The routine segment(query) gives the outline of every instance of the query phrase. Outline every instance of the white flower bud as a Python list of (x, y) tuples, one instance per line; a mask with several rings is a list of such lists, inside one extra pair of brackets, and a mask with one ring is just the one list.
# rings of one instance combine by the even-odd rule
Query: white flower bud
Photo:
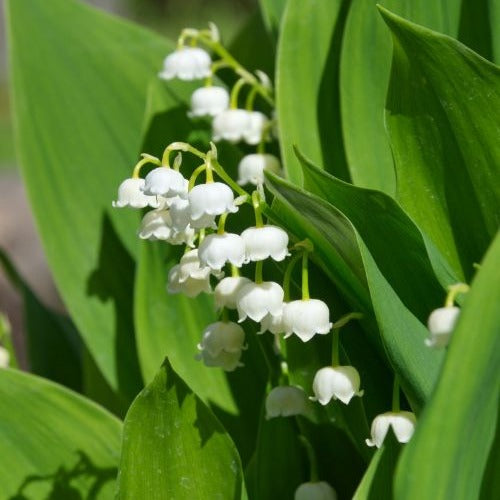
[(216, 322), (207, 326), (202, 335), (202, 339), (197, 348), (201, 351), (198, 357), (208, 366), (216, 366), (221, 367), (227, 371), (233, 371), (239, 364), (242, 350), (245, 349), (244, 342), (244, 331), (240, 326), (233, 322)]
[(158, 240), (167, 240), (173, 235), (174, 231), (172, 227), (172, 221), (168, 210), (160, 209), (150, 211), (145, 214), (141, 221), (138, 233), (138, 235), (141, 239)]
[(191, 111), (187, 114), (191, 117), (207, 116), (215, 116), (228, 108), (229, 104), (229, 95), (226, 89), (222, 87), (211, 86), (209, 87), (202, 87), (194, 91), (191, 97)]
[(237, 267), (241, 267), (245, 259), (245, 244), (241, 236), (231, 233), (224, 233), (222, 234), (211, 234), (207, 236), (199, 246), (198, 253), (201, 265), (208, 266), (212, 269), (220, 271), (225, 264), (229, 262)]
[(0, 347), (0, 368), (7, 368), (9, 365), (10, 359), (10, 355), (9, 351), (5, 348), (1, 346)]
[(200, 267), (198, 255), (198, 250), (194, 249), (184, 254), (179, 263), (171, 268), (168, 275), (168, 283), (167, 288), (168, 292), (173, 294), (178, 293), (183, 293), (190, 297), (194, 297), (203, 292), (209, 293), (211, 291), (210, 280), (211, 269), (207, 267)]
[(176, 77), (187, 81), (197, 79), (205, 78), (211, 75), (211, 59), (209, 54), (203, 49), (196, 47), (183, 47), (168, 55), (164, 60), (163, 69), (158, 76), (163, 79), (168, 80)]
[(223, 183), (217, 182), (197, 185), (189, 192), (188, 197), (190, 208), (191, 221), (194, 223), (204, 216), (214, 216), (229, 212), (236, 213), (238, 209), (234, 202), (234, 196), (230, 187)]
[(460, 312), (460, 308), (453, 306), (451, 307), (444, 307), (434, 310), (428, 318), (428, 328), (430, 332), (430, 337), (425, 340), (425, 344), (430, 347), (441, 348), (447, 346)]
[(141, 178), (128, 178), (121, 183), (118, 189), (118, 200), (112, 202), (112, 206), (115, 207), (120, 208), (129, 206), (133, 208), (143, 208), (149, 206), (154, 208), (158, 207), (160, 203), (156, 196), (147, 196), (142, 192), (145, 182), (145, 180)]
[(309, 482), (301, 484), (297, 489), (294, 496), (294, 500), (337, 500), (337, 495), (335, 491), (328, 483), (323, 481), (317, 482)]
[[(267, 314), (261, 321), (260, 324), (261, 328), (258, 334), (262, 334), (268, 331), (273, 334), (279, 334), (284, 332), (283, 317), (282, 312), (276, 315)], [(286, 305), (284, 302), (283, 307)]]
[(366, 439), (366, 444), (371, 447), (374, 446), (380, 448), (387, 434), (389, 428), (391, 426), (398, 442), (403, 443), (407, 443), (411, 438), (415, 429), (416, 421), (415, 415), (411, 412), (403, 411), (398, 412), (387, 412), (378, 416), (373, 420), (371, 428), (371, 439)]
[(238, 166), (238, 184), (243, 185), (249, 183), (255, 185), (259, 185), (264, 183), (264, 169), (278, 174), (281, 170), (281, 165), (279, 160), (274, 155), (268, 154), (249, 154), (242, 158)]
[(296, 300), (286, 304), (283, 309), (283, 324), (286, 337), (288, 337), (294, 333), (304, 342), (308, 341), (316, 334), (325, 334), (329, 333), (332, 327), (329, 315), (329, 309), (325, 302), (317, 299), (309, 299), (305, 300)]
[(252, 282), (251, 280), (245, 277), (226, 277), (218, 283), (214, 290), (215, 305), (218, 308), (236, 309), (236, 304), (237, 296), (242, 287)]
[(276, 261), (280, 261), (284, 260), (286, 256), (290, 255), (288, 251), (288, 244), (289, 240), (287, 232), (276, 226), (270, 225), (266, 225), (262, 227), (252, 227), (245, 229), (241, 235), (245, 243), (246, 249), (246, 256), (249, 261), (259, 261), (270, 257)]
[(224, 139), (234, 143), (243, 140), (249, 144), (256, 145), (261, 141), (263, 130), (267, 122), (266, 116), (259, 112), (254, 112), (241, 109), (229, 109), (218, 114), (213, 121), (213, 140), (218, 141)]
[(188, 200), (177, 197), (170, 203), (170, 214), (173, 227), (178, 231), (185, 229), (190, 223), (190, 209)]
[(313, 391), (315, 396), (310, 399), (313, 401), (319, 401), (320, 404), (327, 405), (333, 397), (334, 400), (338, 399), (347, 405), (354, 396), (362, 396), (363, 392), (359, 390), (360, 384), (360, 377), (358, 372), (353, 366), (340, 366), (322, 368), (316, 372), (313, 382)]
[(307, 411), (308, 400), (306, 395), (302, 388), (293, 386), (279, 386), (272, 389), (270, 393), (267, 396), (265, 404), (266, 410), (266, 419), (269, 419), (277, 417), (287, 417), (297, 415), (305, 415)]
[(144, 194), (153, 196), (158, 195), (166, 198), (178, 196), (185, 197), (186, 193), (186, 180), (178, 171), (165, 167), (159, 167), (154, 169), (146, 175), (143, 190)]
[(237, 297), (237, 307), (240, 323), (248, 317), (254, 321), (259, 322), (268, 314), (275, 315), (279, 315), (282, 309), (283, 303), (284, 292), (282, 288), (278, 283), (272, 282), (265, 282), (258, 284), (252, 282), (242, 287)]

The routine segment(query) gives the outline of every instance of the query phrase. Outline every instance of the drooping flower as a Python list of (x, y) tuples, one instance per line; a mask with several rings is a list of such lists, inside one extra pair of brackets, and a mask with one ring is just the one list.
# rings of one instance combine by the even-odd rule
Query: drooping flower
[(193, 224), (204, 216), (214, 216), (229, 212), (234, 213), (238, 211), (238, 207), (234, 204), (234, 196), (230, 187), (223, 183), (217, 182), (195, 185), (188, 195), (190, 210), (190, 216)]
[(261, 227), (251, 227), (244, 230), (241, 235), (245, 243), (246, 249), (246, 256), (249, 261), (258, 261), (266, 259), (270, 257), (277, 261), (282, 261), (289, 255), (288, 248), (288, 244), (289, 240), (287, 232), (276, 226), (270, 225), (266, 225)]
[(243, 157), (238, 166), (238, 184), (243, 185), (249, 183), (255, 185), (260, 185), (264, 183), (264, 171), (267, 170), (274, 173), (279, 173), (281, 170), (281, 165), (278, 159), (274, 155), (268, 154), (250, 154)]
[(210, 280), (211, 269), (207, 267), (200, 267), (200, 262), (198, 256), (198, 250), (194, 249), (184, 254), (179, 263), (171, 268), (168, 275), (167, 286), (168, 292), (173, 294), (178, 293), (183, 293), (189, 297), (194, 297), (203, 292), (209, 293), (211, 291)]
[(194, 245), (195, 230), (188, 226), (181, 230), (177, 230), (173, 225), (169, 210), (161, 209), (156, 209), (145, 214), (141, 222), (138, 234), (141, 239), (156, 240), (163, 240), (173, 245), (187, 244), (189, 247)]
[(176, 196), (185, 197), (187, 193), (186, 186), (186, 179), (177, 171), (171, 168), (163, 167), (157, 167), (147, 174), (145, 178), (145, 183), (143, 189), (144, 194), (154, 196), (158, 195), (167, 198), (172, 198)]
[(375, 446), (380, 448), (387, 434), (389, 427), (393, 427), (392, 428), (397, 440), (401, 443), (407, 443), (411, 438), (415, 429), (416, 421), (415, 415), (412, 412), (404, 411), (398, 412), (387, 412), (377, 416), (372, 422), (371, 431), (371, 439), (366, 439), (366, 444), (371, 447)]
[(235, 143), (240, 141), (244, 141), (249, 144), (255, 145), (261, 142), (263, 132), (268, 120), (265, 115), (259, 112), (240, 109), (229, 109), (218, 114), (213, 121), (213, 141), (225, 140)]
[(297, 415), (306, 415), (308, 402), (306, 394), (302, 388), (294, 386), (279, 386), (272, 389), (270, 393), (267, 396), (265, 404), (266, 410), (266, 419), (278, 417), (287, 417)]
[(121, 207), (143, 208), (148, 206), (156, 208), (160, 205), (160, 202), (156, 196), (148, 196), (142, 192), (145, 182), (145, 180), (141, 178), (128, 178), (121, 183), (118, 189), (118, 200), (112, 202), (112, 207), (123, 208)]
[[(260, 324), (261, 327), (259, 332), (256, 333), (262, 334), (268, 331), (273, 334), (279, 334), (284, 332), (283, 317), (282, 312), (276, 315), (267, 314), (261, 321)], [(284, 302), (283, 307), (286, 305)]]
[(182, 80), (190, 81), (191, 80), (205, 78), (211, 75), (211, 56), (204, 50), (197, 47), (182, 47), (167, 56), (164, 60), (163, 65), (163, 69), (158, 76), (163, 79), (168, 80), (172, 79), (176, 77)]
[(191, 97), (191, 111), (187, 114), (191, 117), (210, 116), (215, 116), (228, 109), (229, 103), (229, 95), (226, 89), (222, 87), (212, 86), (207, 87), (201, 87), (194, 91)]
[(307, 482), (300, 485), (295, 491), (294, 500), (337, 500), (337, 495), (335, 491), (327, 482), (321, 481), (317, 481), (315, 482)]
[(225, 277), (215, 286), (214, 293), (215, 304), (217, 308), (236, 309), (236, 302), (238, 294), (242, 287), (252, 282), (251, 280), (245, 277)]
[(283, 303), (284, 292), (282, 288), (278, 283), (272, 282), (263, 282), (259, 284), (252, 282), (242, 287), (237, 297), (237, 307), (240, 323), (248, 317), (254, 321), (259, 322), (268, 314), (275, 315), (279, 315), (282, 309)]
[(10, 355), (8, 350), (2, 346), (0, 346), (0, 368), (7, 368), (9, 365), (10, 359)]
[(239, 325), (233, 322), (224, 322), (218, 321), (207, 326), (202, 335), (202, 339), (198, 347), (200, 351), (198, 358), (202, 360), (208, 366), (216, 366), (221, 367), (227, 371), (232, 371), (240, 365), (241, 352), (245, 349), (244, 340), (244, 331)]
[(360, 386), (360, 377), (358, 372), (353, 366), (340, 366), (332, 367), (330, 366), (319, 369), (315, 375), (313, 382), (313, 391), (315, 396), (310, 399), (316, 401), (323, 405), (327, 405), (331, 399), (335, 400), (338, 399), (347, 405), (354, 396), (362, 396), (363, 392), (359, 390)]
[(430, 332), (430, 336), (425, 340), (425, 344), (430, 347), (439, 348), (445, 347), (449, 342), (451, 335), (460, 313), (460, 308), (455, 306), (444, 307), (434, 310), (428, 318), (428, 328)]
[(288, 303), (283, 309), (283, 324), (285, 333), (287, 337), (295, 333), (303, 342), (307, 342), (316, 334), (328, 334), (332, 327), (330, 319), (329, 309), (325, 302), (317, 299), (308, 299), (306, 300), (296, 300)]
[(222, 234), (211, 234), (207, 236), (199, 246), (198, 253), (201, 265), (210, 267), (211, 269), (220, 271), (227, 261), (237, 267), (241, 267), (245, 260), (245, 243), (240, 235), (229, 233), (224, 233)]

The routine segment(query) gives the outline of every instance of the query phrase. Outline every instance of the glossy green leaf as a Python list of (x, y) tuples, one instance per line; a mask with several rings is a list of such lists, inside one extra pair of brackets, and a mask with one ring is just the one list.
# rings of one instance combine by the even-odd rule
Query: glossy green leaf
[(69, 311), (98, 365), (112, 386), (130, 399), (142, 387), (134, 346), (131, 305), (134, 266), (132, 256), (136, 247), (135, 232), (139, 216), (131, 211), (111, 209), (111, 202), (116, 196), (116, 187), (129, 174), (139, 152), (147, 82), (156, 73), (169, 46), (165, 40), (151, 33), (72, 0), (55, 0), (48, 2), (33, 0), (10, 0), (7, 5), (13, 100), (18, 151), (29, 195), (46, 254), (58, 288)]
[(406, 18), (451, 35), (457, 34), (461, 0), (384, 0), (352, 0), (343, 38), (341, 53), (340, 86), (341, 91), (342, 127), (350, 174), (355, 185), (377, 189), (392, 195), (396, 193), (396, 180), (393, 161), (388, 137), (384, 124), (384, 107), (388, 87), (392, 55), (391, 37), (377, 11), (376, 4), (380, 3)]
[(120, 446), (121, 422), (100, 407), (63, 387), (43, 379), (17, 371), (0, 369), (0, 456), (8, 459), (0, 469), (1, 494), (3, 498), (55, 498), (60, 499), (83, 498), (113, 499)]
[(488, 251), (465, 299), (463, 308), (446, 354), (445, 362), (435, 391), (419, 421), (415, 434), (404, 450), (397, 471), (395, 490), (397, 499), (445, 498), (464, 499), (479, 498), (481, 482), (494, 438), (498, 411), (498, 395), (500, 391), (500, 338), (499, 334), (500, 312), (498, 305), (500, 294), (500, 235), (498, 235)]
[(23, 313), (26, 335), (26, 342), (30, 371), (36, 375), (42, 376), (78, 391), (82, 389), (81, 345), (78, 333), (69, 318), (57, 313), (44, 305), (19, 273), (5, 252), (0, 249), (0, 263), (12, 283), (21, 294), (23, 302)]
[(341, 134), (338, 80), (339, 52), (343, 27), (347, 13), (349, 2), (342, 0), (320, 0), (313, 2), (305, 2), (301, 0), (289, 0), (285, 10), (278, 48), (276, 86), (277, 102), (276, 106), (282, 155), (287, 176), (295, 183), (300, 184), (302, 177), (300, 165), (294, 154), (292, 146), (296, 144), (314, 161), (341, 178), (348, 178)]
[(130, 409), (125, 420), (118, 492), (118, 499), (141, 499), (147, 491), (151, 500), (173, 498), (180, 500), (231, 499), (239, 500), (244, 490), (240, 460), (236, 449), (230, 438), (214, 415), (186, 385), (174, 371), (166, 360), (156, 378), (137, 397)]
[(500, 219), (500, 190), (498, 182), (500, 159), (500, 147), (497, 130), (500, 101), (500, 69), (477, 55), (453, 39), (406, 21), (381, 8), (384, 18), (394, 35), (394, 59), (387, 105), (387, 123), (391, 138), (398, 178), (398, 198), (403, 207), (446, 257), (458, 275), (471, 276), (474, 263), (480, 260), (497, 229)]

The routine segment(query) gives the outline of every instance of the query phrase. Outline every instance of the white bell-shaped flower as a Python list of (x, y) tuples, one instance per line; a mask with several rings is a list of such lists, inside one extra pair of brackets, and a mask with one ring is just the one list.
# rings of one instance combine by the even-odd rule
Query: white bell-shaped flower
[(227, 261), (237, 267), (241, 267), (245, 260), (245, 244), (241, 236), (231, 233), (224, 233), (222, 234), (211, 234), (205, 237), (199, 246), (198, 253), (201, 265), (210, 267), (211, 269), (220, 271)]
[(197, 47), (182, 47), (167, 56), (164, 60), (163, 65), (163, 69), (158, 76), (163, 79), (168, 80), (176, 77), (187, 81), (197, 79), (205, 78), (211, 75), (211, 56), (204, 50)]
[(330, 366), (319, 369), (315, 375), (313, 382), (313, 391), (315, 396), (310, 399), (316, 401), (323, 405), (327, 405), (331, 399), (338, 399), (347, 405), (354, 396), (362, 396), (364, 392), (359, 390), (360, 386), (360, 377), (358, 372), (353, 366), (340, 366), (332, 367)]
[(277, 261), (282, 261), (289, 255), (288, 248), (288, 244), (289, 240), (287, 232), (276, 226), (270, 225), (266, 225), (261, 227), (250, 227), (243, 231), (241, 235), (245, 243), (246, 249), (246, 258), (250, 261), (258, 261), (266, 259), (270, 257)]
[(233, 192), (229, 186), (223, 183), (217, 182), (202, 184), (197, 185), (189, 192), (188, 197), (190, 208), (190, 214), (192, 222), (195, 223), (204, 216), (214, 216), (229, 212), (236, 213), (238, 209), (234, 202), (234, 196)]
[(163, 167), (157, 167), (147, 174), (145, 178), (145, 183), (143, 189), (144, 194), (153, 196), (158, 195), (167, 198), (172, 198), (176, 196), (182, 197), (186, 197), (186, 179), (177, 171), (171, 168)]
[(450, 307), (444, 307), (434, 310), (428, 318), (428, 326), (430, 333), (429, 338), (425, 340), (425, 344), (430, 347), (439, 348), (445, 347), (449, 342), (453, 330), (460, 313), (460, 308), (454, 306)]
[(387, 412), (377, 416), (372, 422), (371, 431), (371, 439), (366, 439), (366, 444), (371, 447), (375, 446), (380, 448), (387, 434), (389, 427), (391, 427), (399, 443), (407, 443), (411, 438), (415, 429), (416, 421), (415, 415), (412, 412), (404, 411), (399, 412)]
[(170, 203), (170, 214), (173, 227), (178, 231), (185, 229), (190, 223), (190, 213), (189, 200), (177, 197)]
[(235, 143), (240, 141), (244, 141), (252, 145), (256, 145), (261, 141), (264, 128), (268, 120), (265, 115), (259, 112), (243, 110), (244, 109), (229, 109), (218, 114), (213, 121), (213, 141), (225, 140)]
[(173, 235), (175, 231), (172, 226), (172, 221), (168, 210), (162, 209), (149, 211), (145, 214), (141, 221), (138, 233), (138, 235), (141, 239), (158, 240), (168, 240)]
[(8, 350), (2, 346), (0, 346), (0, 368), (7, 368), (9, 365), (10, 359), (10, 355)]
[(302, 388), (294, 386), (279, 386), (272, 389), (270, 393), (268, 394), (265, 402), (266, 414), (266, 419), (278, 417), (287, 417), (297, 415), (306, 415), (307, 411), (308, 401), (306, 394)]
[[(264, 317), (260, 323), (261, 328), (258, 334), (262, 334), (268, 331), (273, 334), (279, 334), (284, 332), (283, 318), (282, 311), (280, 314), (274, 315), (269, 314)], [(283, 307), (286, 305), (284, 302)]]
[(218, 321), (207, 326), (202, 335), (202, 339), (197, 348), (201, 351), (197, 358), (202, 360), (208, 366), (216, 366), (221, 367), (227, 371), (232, 371), (241, 364), (239, 362), (241, 356), (241, 352), (245, 349), (244, 340), (244, 330), (237, 324), (233, 322), (224, 322)]
[(143, 208), (149, 206), (155, 208), (159, 206), (160, 202), (156, 196), (148, 196), (142, 192), (145, 184), (145, 180), (141, 178), (128, 178), (121, 183), (118, 189), (118, 200), (112, 202), (112, 206), (115, 207), (120, 208), (129, 206), (133, 208)]
[(264, 184), (264, 171), (266, 170), (278, 174), (281, 170), (281, 165), (279, 160), (274, 155), (268, 154), (250, 154), (243, 157), (239, 163), (238, 168), (238, 184), (243, 185), (247, 184), (260, 185)]
[(200, 262), (198, 256), (198, 250), (194, 249), (184, 254), (179, 263), (171, 268), (168, 275), (167, 286), (168, 292), (173, 294), (178, 293), (183, 293), (190, 297), (194, 297), (203, 292), (209, 293), (211, 291), (210, 280), (211, 269), (207, 267), (200, 267)]
[(229, 94), (224, 87), (210, 86), (208, 87), (202, 87), (194, 91), (191, 97), (191, 111), (187, 114), (191, 117), (208, 116), (215, 116), (229, 108)]
[(283, 324), (286, 337), (290, 336), (294, 333), (304, 342), (308, 341), (316, 334), (325, 334), (329, 333), (332, 327), (330, 320), (330, 316), (329, 309), (325, 302), (317, 299), (308, 299), (306, 300), (296, 300), (286, 304), (283, 309)]
[(245, 277), (225, 277), (215, 286), (214, 293), (215, 304), (217, 308), (236, 309), (236, 304), (238, 293), (243, 287), (251, 282), (251, 280)]
[(337, 495), (335, 491), (327, 482), (321, 481), (315, 482), (309, 482), (301, 484), (295, 491), (294, 500), (337, 500)]
[(272, 282), (263, 282), (259, 284), (252, 282), (242, 287), (237, 297), (237, 309), (239, 317), (239, 322), (243, 321), (248, 317), (254, 321), (259, 322), (268, 314), (275, 315), (279, 315), (282, 309), (283, 303), (284, 292), (282, 288), (278, 283)]

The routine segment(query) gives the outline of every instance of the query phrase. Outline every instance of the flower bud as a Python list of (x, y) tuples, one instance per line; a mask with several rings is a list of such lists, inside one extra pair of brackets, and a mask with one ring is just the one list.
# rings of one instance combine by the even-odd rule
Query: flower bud
[(264, 282), (259, 284), (251, 282), (243, 287), (240, 291), (237, 297), (237, 308), (239, 316), (239, 322), (244, 321), (248, 317), (259, 323), (268, 313), (275, 316), (280, 314), (282, 308), (284, 293), (283, 289), (278, 283), (272, 282)]
[(281, 170), (281, 165), (278, 159), (274, 155), (268, 154), (249, 154), (242, 158), (238, 166), (238, 184), (243, 185), (249, 183), (255, 185), (260, 185), (264, 183), (264, 169), (278, 174)]
[(224, 233), (222, 234), (211, 234), (207, 236), (199, 246), (198, 253), (201, 266), (208, 266), (212, 269), (220, 271), (227, 261), (237, 267), (241, 267), (245, 259), (245, 244), (241, 236), (231, 233)]
[(425, 340), (425, 344), (430, 347), (441, 348), (446, 346), (449, 342), (453, 330), (460, 312), (460, 308), (453, 306), (451, 307), (444, 307), (434, 310), (429, 317), (428, 322), (428, 326), (430, 333), (430, 337)]
[(266, 419), (278, 417), (287, 417), (297, 415), (305, 415), (308, 402), (307, 397), (302, 388), (293, 386), (279, 386), (272, 389), (271, 391), (267, 396), (265, 404), (266, 410)]
[(165, 167), (157, 167), (147, 174), (145, 178), (145, 183), (143, 189), (144, 194), (153, 196), (158, 195), (166, 198), (178, 196), (182, 197), (186, 197), (186, 180), (178, 171)]
[(329, 366), (320, 369), (315, 375), (313, 382), (313, 391), (315, 395), (311, 400), (316, 401), (323, 405), (327, 405), (331, 399), (338, 399), (347, 405), (354, 396), (362, 396), (363, 392), (359, 390), (360, 384), (360, 379), (358, 371), (353, 366), (339, 366), (333, 367)]
[(329, 333), (332, 327), (329, 316), (329, 309), (325, 302), (317, 299), (309, 299), (305, 300), (296, 300), (286, 304), (283, 309), (283, 324), (285, 333), (287, 337), (295, 333), (303, 342), (307, 342), (316, 334), (325, 334)]
[(207, 116), (215, 116), (228, 108), (229, 104), (229, 95), (226, 89), (222, 87), (211, 86), (207, 87), (202, 87), (194, 91), (191, 97), (191, 111), (187, 114), (191, 117)]
[(371, 428), (371, 439), (366, 439), (366, 444), (371, 447), (374, 446), (380, 448), (387, 434), (389, 428), (391, 426), (398, 442), (403, 443), (407, 443), (411, 438), (415, 429), (416, 421), (415, 415), (413, 413), (405, 411), (401, 411), (399, 412), (387, 412), (378, 416), (373, 420)]
[(190, 214), (192, 222), (195, 223), (204, 216), (214, 216), (229, 212), (234, 213), (238, 211), (238, 207), (234, 204), (234, 196), (230, 187), (223, 183), (217, 182), (197, 185), (189, 192), (188, 197), (190, 208)]
[(211, 75), (211, 59), (209, 54), (203, 49), (196, 47), (183, 47), (168, 55), (165, 59), (163, 65), (163, 69), (158, 76), (163, 79), (168, 80), (176, 77), (187, 81), (197, 79), (205, 78)]
[(328, 483), (323, 481), (317, 482), (309, 482), (301, 484), (297, 489), (294, 496), (294, 500), (336, 500), (337, 496), (335, 491)]
[(246, 249), (246, 258), (250, 261), (259, 261), (270, 257), (276, 261), (280, 261), (284, 260), (286, 256), (290, 255), (288, 251), (288, 234), (282, 229), (276, 226), (270, 225), (266, 225), (262, 227), (252, 227), (245, 229), (241, 235), (245, 243)]
[(226, 140), (234, 143), (244, 140), (247, 144), (256, 145), (261, 141), (264, 128), (267, 122), (266, 116), (259, 112), (243, 110), (244, 109), (229, 109), (218, 114), (213, 121), (213, 141)]
[(209, 293), (211, 291), (210, 280), (211, 269), (207, 267), (200, 267), (200, 262), (198, 256), (198, 250), (194, 249), (184, 254), (179, 263), (171, 268), (168, 275), (168, 281), (167, 289), (170, 294), (183, 293), (189, 297), (194, 297), (203, 292)]
[(243, 287), (251, 282), (251, 280), (245, 277), (226, 277), (221, 280), (214, 289), (215, 306), (219, 309), (224, 307), (228, 309), (236, 309), (236, 302), (238, 293)]
[(143, 208), (149, 206), (155, 208), (161, 205), (156, 196), (147, 196), (142, 192), (145, 182), (145, 180), (141, 178), (128, 178), (121, 183), (118, 189), (118, 200), (112, 203), (112, 207), (120, 208), (129, 206), (133, 208)]

